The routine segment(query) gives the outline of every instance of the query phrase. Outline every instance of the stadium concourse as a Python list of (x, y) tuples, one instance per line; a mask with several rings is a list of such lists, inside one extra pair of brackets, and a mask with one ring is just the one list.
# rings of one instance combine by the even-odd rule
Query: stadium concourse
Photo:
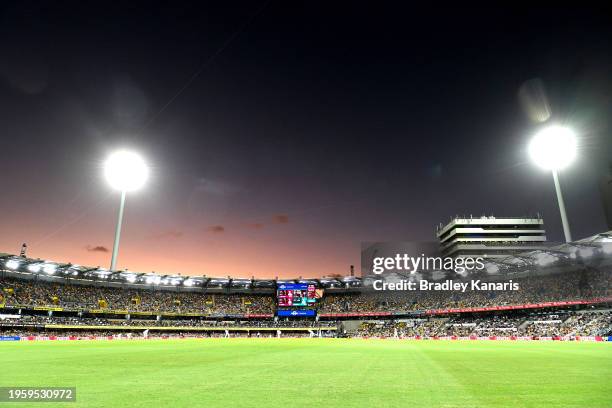
[[(373, 291), (367, 281), (373, 277), (356, 277), (284, 280), (264, 280), (161, 275), (108, 270), (0, 254), (0, 336), (4, 339), (181, 337), (358, 337), (435, 338), (587, 339), (606, 340), (612, 335), (612, 265), (608, 243), (612, 242), (610, 234), (606, 233), (544, 251), (534, 251), (494, 262), (495, 273), (470, 278), (487, 279), (510, 279), (520, 284), (520, 290), (448, 292), (434, 291)], [(295, 308), (279, 307), (275, 294), (278, 286), (305, 284), (316, 288), (321, 297), (308, 306), (308, 317), (296, 316)]]

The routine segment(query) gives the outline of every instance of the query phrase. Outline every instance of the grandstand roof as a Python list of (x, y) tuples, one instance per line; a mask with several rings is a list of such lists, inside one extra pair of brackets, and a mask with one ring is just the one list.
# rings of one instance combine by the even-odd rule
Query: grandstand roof
[[(97, 282), (100, 284), (176, 288), (177, 290), (202, 288), (209, 289), (249, 290), (254, 289), (275, 289), (277, 284), (288, 283), (301, 283), (314, 284), (319, 287), (333, 289), (361, 287), (373, 277), (362, 279), (354, 276), (313, 278), (309, 279), (298, 278), (292, 279), (265, 279), (199, 276), (185, 276), (178, 274), (163, 274), (138, 272), (126, 270), (112, 271), (99, 267), (92, 267), (54, 261), (28, 258), (10, 254), (0, 254), (0, 269), (10, 275), (50, 278), (62, 280), (73, 280)], [(576, 241), (533, 251), (526, 252), (502, 258), (486, 260), (486, 272), (490, 275), (504, 276), (525, 273), (553, 273), (566, 267), (584, 263), (588, 260), (598, 260), (607, 264), (612, 264), (612, 230)]]

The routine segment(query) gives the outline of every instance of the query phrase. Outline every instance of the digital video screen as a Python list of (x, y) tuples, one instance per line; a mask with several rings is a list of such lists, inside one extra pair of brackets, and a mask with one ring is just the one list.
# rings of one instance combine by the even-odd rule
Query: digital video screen
[(323, 289), (317, 289), (314, 284), (280, 284), (277, 288), (277, 296), (278, 306), (283, 307), (306, 307), (314, 305), (323, 295)]
[(278, 310), (277, 312), (277, 316), (282, 317), (312, 317), (316, 316), (316, 311), (312, 309), (286, 309), (284, 310)]

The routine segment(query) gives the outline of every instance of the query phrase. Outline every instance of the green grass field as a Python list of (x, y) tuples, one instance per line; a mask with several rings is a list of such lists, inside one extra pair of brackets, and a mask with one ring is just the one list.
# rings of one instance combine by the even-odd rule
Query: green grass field
[[(2, 366), (0, 386), (77, 386), (77, 403), (38, 403), (45, 407), (288, 407), (488, 407), (557, 407), (612, 408), (612, 343), (527, 342), (350, 340), (332, 339), (208, 339), (202, 340), (105, 341), (0, 343), (0, 359)], [(36, 405), (25, 403), (0, 403), (0, 407), (24, 407)]]

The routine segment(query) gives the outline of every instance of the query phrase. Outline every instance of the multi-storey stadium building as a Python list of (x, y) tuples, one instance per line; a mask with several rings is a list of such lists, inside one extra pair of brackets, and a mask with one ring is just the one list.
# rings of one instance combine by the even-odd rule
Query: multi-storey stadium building
[(438, 227), (436, 234), (440, 243), (440, 249), (443, 256), (456, 257), (467, 256), (489, 258), (499, 258), (527, 251), (547, 248), (544, 224), (542, 217), (528, 217), (524, 218), (514, 217), (499, 218), (490, 216), (477, 218), (454, 218), (448, 224)]

